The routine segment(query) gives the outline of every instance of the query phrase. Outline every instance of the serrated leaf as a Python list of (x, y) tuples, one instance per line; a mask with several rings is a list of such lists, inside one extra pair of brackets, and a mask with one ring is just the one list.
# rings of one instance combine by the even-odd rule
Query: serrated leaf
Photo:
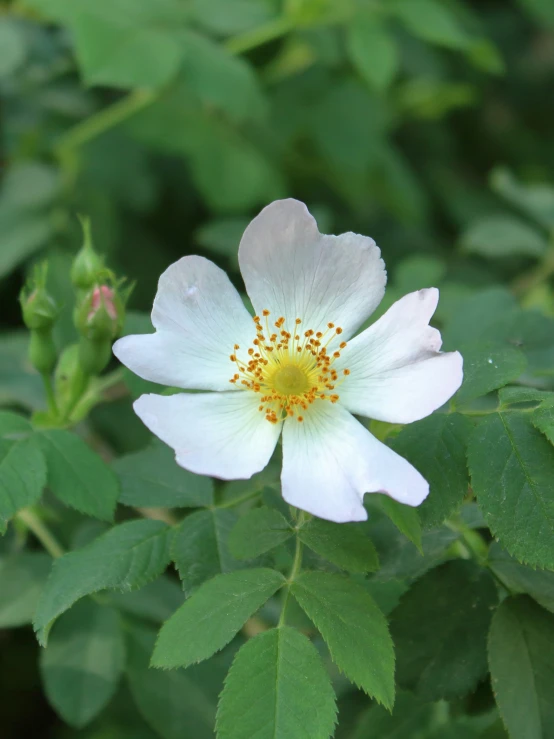
[(366, 501), (366, 505), (371, 506), (375, 504), (380, 508), (401, 533), (405, 535), (417, 548), (420, 553), (423, 554), (422, 545), (422, 535), (421, 526), (418, 509), (398, 502), (386, 495), (378, 494), (372, 494)]
[(0, 557), (0, 628), (11, 628), (31, 623), (36, 606), (51, 566), (52, 560), (50, 556), (41, 552), (29, 552), (24, 551)]
[(328, 739), (333, 735), (336, 713), (335, 697), (331, 683), (317, 651), (308, 638), (291, 627), (283, 626), (260, 634), (245, 644), (236, 655), (225, 682), (217, 713), (217, 738), (223, 739), (292, 739), (303, 737), (313, 739)]
[(524, 371), (527, 365), (526, 357), (517, 347), (485, 342), (459, 347), (464, 360), (464, 378), (462, 386), (453, 399), (456, 404), (466, 403), (518, 379)]
[(378, 554), (373, 544), (364, 532), (364, 528), (354, 523), (338, 524), (320, 519), (313, 518), (298, 531), (298, 536), (302, 542), (319, 555), (346, 571), (362, 573), (375, 571), (379, 565)]
[(493, 607), (498, 599), (495, 584), (488, 572), (470, 562), (458, 560), (446, 563), (427, 573), (402, 597), (399, 605), (391, 615), (391, 632), (397, 651), (397, 678), (400, 685), (413, 691), (423, 700), (450, 699), (470, 692), (487, 672), (486, 640)]
[(440, 524), (460, 508), (468, 490), (469, 479), (466, 460), (466, 447), (473, 427), (470, 421), (459, 413), (451, 414), (434, 414), (425, 419), (406, 426), (390, 444), (395, 451), (414, 465), (429, 483), (430, 487), (429, 496), (418, 509), (419, 517), (424, 527), (429, 528)]
[(501, 388), (498, 393), (501, 409), (503, 410), (510, 406), (522, 403), (539, 402), (546, 400), (554, 399), (554, 393), (530, 387), (518, 386), (514, 386)]
[(239, 519), (234, 511), (218, 508), (196, 512), (186, 517), (174, 531), (171, 544), (171, 555), (180, 575), (185, 593), (190, 594), (202, 583), (218, 574), (225, 573), (244, 567), (244, 564), (233, 557), (228, 548), (228, 538), (232, 529)]
[(542, 432), (551, 443), (554, 444), (554, 401), (550, 398), (532, 413), (531, 420), (536, 429)]
[(155, 643), (155, 632), (148, 628), (132, 625), (127, 628), (129, 660), (127, 668), (127, 675), (130, 689), (138, 710), (146, 722), (150, 726), (164, 739), (183, 739), (183, 731), (195, 739), (213, 739), (218, 694), (221, 689), (225, 672), (214, 660), (209, 660), (209, 680), (199, 673), (203, 665), (195, 666), (185, 670), (157, 671), (149, 668), (149, 662)]
[(362, 15), (356, 17), (347, 29), (347, 50), (351, 61), (354, 66), (370, 86), (382, 91), (389, 86), (398, 70), (400, 61), (400, 56), (396, 42), (391, 33), (383, 23), (377, 21), (375, 17)]
[(34, 437), (28, 438), (10, 439), (8, 435), (4, 435), (0, 440), (0, 532), (4, 526), (18, 511), (37, 502), (41, 497), (47, 478), (47, 472), (45, 459)]
[(493, 688), (500, 711), (511, 737), (519, 739), (552, 739), (554, 735), (554, 695), (552, 689), (554, 682), (554, 615), (544, 610), (530, 599), (524, 596), (505, 599), (493, 617), (489, 638), (489, 661)]
[(112, 589), (126, 591), (140, 587), (162, 573), (169, 562), (168, 527), (160, 521), (148, 520), (135, 520), (116, 526), (79, 551), (68, 553), (56, 561), (40, 599), (34, 621), (39, 643), (46, 645), (49, 631), (55, 619), (82, 597), (104, 589)]
[(207, 477), (194, 474), (176, 464), (173, 451), (164, 444), (155, 441), (145, 449), (125, 456), (115, 461), (113, 467), (120, 480), (121, 486), (120, 502), (126, 505), (152, 507), (201, 507), (213, 504), (213, 481)]
[(543, 607), (554, 613), (554, 572), (546, 570), (535, 569), (525, 566), (513, 558), (497, 543), (493, 543), (489, 551), (488, 565), (512, 594), (528, 594)]
[(459, 535), (445, 526), (424, 531), (422, 534), (420, 550), (398, 530), (395, 525), (379, 512), (375, 511), (366, 524), (368, 532), (377, 549), (381, 565), (373, 577), (385, 582), (391, 579), (410, 580), (420, 576), (449, 557), (449, 548)]
[(161, 628), (152, 659), (152, 666), (166, 668), (185, 667), (208, 658), (228, 644), (247, 620), (251, 616), (284, 584), (285, 580), (281, 574), (273, 570), (261, 568), (220, 575), (205, 583), (185, 602)]
[(347, 678), (363, 689), (366, 693), (391, 710), (394, 700), (394, 649), (385, 618), (363, 587), (343, 576), (321, 572), (303, 572), (291, 586), (291, 592), (322, 635), (334, 661)]
[(42, 679), (47, 698), (58, 714), (70, 725), (79, 728), (85, 726), (104, 708), (115, 692), (124, 666), (125, 652), (123, 635), (119, 615), (114, 609), (98, 604), (90, 599), (82, 601), (59, 619), (52, 632), (48, 648), (42, 651), (40, 663)]
[(48, 485), (56, 497), (69, 506), (79, 511), (111, 523), (119, 495), (119, 485), (116, 476), (104, 461), (81, 439), (73, 433), (65, 430), (46, 430), (37, 432), (36, 438), (46, 460), (48, 471)]
[(228, 544), (231, 554), (238, 559), (253, 559), (283, 543), (292, 536), (293, 531), (289, 523), (278, 511), (265, 507), (260, 507), (249, 511), (237, 521), (230, 534)]
[(552, 481), (554, 477), (554, 453), (548, 441), (530, 422), (525, 413), (492, 413), (476, 427), (472, 435), (468, 450), (468, 459), (473, 488), (488, 525), (506, 549), (519, 560), (540, 567), (554, 568), (554, 499), (552, 495)]

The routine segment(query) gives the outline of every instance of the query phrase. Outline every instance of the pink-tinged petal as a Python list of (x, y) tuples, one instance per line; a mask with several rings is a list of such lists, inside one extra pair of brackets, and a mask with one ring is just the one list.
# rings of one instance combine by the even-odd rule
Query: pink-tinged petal
[(152, 313), (152, 321), (157, 333), (123, 337), (114, 344), (113, 351), (120, 361), (143, 379), (186, 389), (213, 390), (234, 390), (229, 381), (236, 369), (230, 359), (235, 344), (248, 348), (255, 336), (254, 324), (237, 291), (223, 271), (207, 259), (197, 256), (187, 256), (172, 265), (161, 275)]
[(248, 226), (240, 243), (239, 262), (247, 291), (257, 312), (268, 309), (275, 318), (283, 316), (286, 320), (285, 328), (290, 331), (296, 318), (302, 319), (302, 329), (323, 330), (329, 321), (343, 329), (343, 338), (350, 336), (376, 308), (383, 296), (386, 280), (386, 273), (379, 249), (371, 238), (351, 233), (334, 236), (320, 234), (315, 221), (304, 204), (293, 199), (272, 202)]
[(141, 396), (134, 404), (135, 411), (150, 431), (175, 450), (177, 464), (195, 473), (226, 479), (247, 479), (266, 466), (275, 448), (281, 429), (281, 424), (271, 424), (258, 409), (260, 399), (254, 392), (241, 392), (180, 394), (165, 396), (150, 394)]
[(428, 325), (438, 303), (438, 289), (429, 288), (406, 295), (398, 301), (374, 324), (349, 342), (336, 366), (340, 372), (346, 367), (350, 372), (338, 389), (341, 404), (353, 413), (392, 423), (408, 423), (424, 418), (448, 401), (461, 385), (463, 377), (463, 360), (459, 352), (441, 353), (441, 333)]
[(370, 434), (351, 414), (339, 405), (326, 402), (316, 403), (309, 408), (302, 423), (291, 417), (285, 421), (283, 433), (282, 495), (287, 502), (318, 517), (337, 522), (359, 521), (368, 518), (363, 503), (364, 492), (383, 492), (403, 504), (418, 506), (428, 494), (429, 485), (413, 466)]

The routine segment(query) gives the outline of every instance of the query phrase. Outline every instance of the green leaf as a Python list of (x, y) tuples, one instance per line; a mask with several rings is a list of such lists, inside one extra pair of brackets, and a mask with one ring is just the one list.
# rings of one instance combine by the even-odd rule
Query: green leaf
[(392, 12), (399, 17), (411, 33), (425, 41), (454, 49), (466, 49), (471, 42), (470, 38), (459, 24), (454, 14), (442, 2), (435, 0), (393, 0), (389, 5)]
[(400, 61), (398, 49), (395, 40), (386, 26), (371, 16), (356, 16), (347, 29), (347, 50), (352, 63), (361, 75), (370, 85), (378, 90), (384, 90), (390, 85), (398, 70)]
[(217, 739), (250, 739), (255, 736), (259, 739), (293, 739), (298, 736), (313, 739), (328, 739), (333, 735), (336, 717), (336, 706), (333, 688), (317, 651), (307, 637), (290, 627), (284, 626), (260, 634), (246, 643), (237, 654), (225, 682), (217, 713)]
[(409, 693), (399, 692), (392, 713), (381, 706), (376, 705), (367, 710), (357, 725), (350, 739), (410, 739), (419, 735), (430, 725), (433, 714), (433, 704), (425, 703)]
[(531, 420), (534, 426), (541, 431), (552, 444), (554, 444), (554, 401), (550, 398), (532, 413)]
[(3, 333), (0, 337), (0, 403), (4, 405), (15, 404), (27, 409), (35, 409), (42, 408), (44, 403), (44, 390), (42, 381), (39, 374), (30, 366), (27, 358), (29, 339), (27, 330)]
[(514, 296), (506, 288), (492, 287), (475, 293), (461, 302), (442, 332), (443, 342), (443, 349), (449, 351), (458, 349), (464, 345), (469, 345), (482, 341), (481, 335), (492, 329), (491, 341), (495, 339), (495, 328), (497, 321), (503, 319), (506, 314), (512, 313), (517, 306)]
[(513, 739), (552, 739), (554, 735), (554, 697), (552, 689), (554, 682), (554, 616), (543, 609), (527, 597), (507, 598), (500, 606), (494, 616), (489, 637), (489, 660), (493, 689), (504, 721)]
[(513, 381), (517, 380), (525, 370), (527, 364), (525, 356), (520, 350), (513, 346), (503, 346), (497, 343), (478, 343), (459, 348), (464, 360), (464, 378), (462, 386), (453, 399), (458, 404), (467, 402), (484, 395)]
[[(491, 174), (491, 185), (493, 189), (520, 211), (529, 216), (537, 223), (548, 231), (554, 227), (554, 187), (547, 184), (526, 183), (522, 184), (512, 175), (510, 171), (502, 167), (496, 167)], [(554, 23), (554, 13), (550, 0), (520, 0), (520, 2), (529, 5), (548, 7)]]
[(222, 36), (237, 34), (263, 24), (274, 15), (274, 7), (271, 0), (233, 0), (232, 5), (226, 0), (193, 0), (192, 5), (193, 16), (196, 22), (211, 32)]
[(180, 525), (175, 528), (171, 545), (171, 556), (177, 567), (185, 593), (189, 595), (202, 583), (218, 574), (230, 572), (237, 569), (241, 569), (244, 565), (232, 556), (228, 548), (228, 539), (231, 531), (239, 519), (234, 511), (218, 508), (193, 513), (185, 518)]
[(2, 183), (2, 196), (0, 200), (0, 233), (2, 233), (2, 248), (0, 252), (0, 277), (7, 274), (41, 248), (45, 246), (54, 233), (54, 222), (49, 210), (60, 190), (61, 180), (59, 174), (54, 168), (35, 162), (22, 162), (14, 165), (7, 170)]
[(303, 572), (291, 586), (291, 591), (302, 608), (318, 629), (327, 644), (333, 660), (346, 677), (390, 710), (394, 702), (394, 649), (385, 618), (363, 587), (343, 576), (321, 572)]
[(501, 408), (503, 410), (510, 406), (515, 405), (519, 403), (540, 402), (544, 400), (554, 400), (554, 394), (543, 390), (539, 390), (531, 387), (515, 386), (500, 389), (498, 394)]
[(17, 414), (6, 412), (0, 412), (0, 531), (4, 528), (5, 524), (20, 510), (37, 502), (40, 498), (46, 482), (47, 473), (45, 459), (34, 437), (30, 436), (32, 428), (27, 420)]
[(19, 25), (8, 17), (3, 17), (0, 21), (0, 47), (2, 50), (2, 54), (0, 58), (0, 79), (10, 76), (17, 71), (24, 61), (27, 53), (25, 38)]
[(39, 597), (50, 569), (52, 560), (48, 555), (38, 552), (28, 552), (24, 551), (0, 557), (0, 628), (9, 628), (16, 627), (31, 623)]
[(206, 105), (222, 109), (233, 120), (238, 123), (248, 119), (260, 119), (265, 113), (266, 105), (258, 79), (251, 66), (243, 59), (232, 55), (222, 46), (215, 43), (209, 39), (191, 31), (187, 31), (184, 36), (184, 43), (187, 50), (187, 56), (184, 67), (184, 75), (191, 87)]
[(418, 509), (419, 517), (424, 527), (430, 528), (438, 525), (460, 508), (468, 490), (469, 479), (466, 461), (466, 449), (472, 428), (471, 422), (460, 414), (434, 414), (425, 419), (406, 426), (391, 442), (390, 446), (399, 454), (413, 464), (430, 484), (429, 496)]
[(283, 543), (293, 535), (293, 529), (284, 517), (278, 511), (265, 507), (260, 507), (249, 511), (239, 519), (231, 531), (228, 542), (229, 550), (233, 556), (239, 559), (253, 559)]
[(526, 415), (513, 412), (492, 414), (480, 423), (473, 432), (468, 449), (468, 460), (474, 492), (490, 529), (508, 551), (519, 560), (540, 567), (554, 568), (554, 548), (552, 544), (554, 533), (554, 500), (552, 494), (552, 481), (554, 477), (554, 456), (552, 447), (544, 436), (533, 427)]
[(470, 692), (487, 672), (486, 640), (493, 607), (497, 601), (496, 587), (489, 573), (472, 563), (459, 560), (446, 563), (429, 572), (416, 582), (402, 598), (399, 605), (391, 615), (391, 631), (397, 651), (397, 678), (400, 685), (413, 691), (423, 700), (450, 699)]
[(88, 599), (82, 601), (59, 619), (52, 632), (48, 648), (41, 652), (40, 669), (47, 698), (58, 714), (70, 725), (79, 728), (85, 726), (104, 708), (115, 693), (124, 666), (125, 654), (123, 634), (118, 612)]
[(497, 543), (493, 543), (489, 551), (488, 565), (512, 594), (525, 593), (529, 595), (543, 607), (554, 613), (554, 572), (550, 571), (534, 569), (523, 565), (513, 558)]
[(422, 531), (421, 546), (419, 550), (399, 529), (380, 512), (376, 510), (370, 517), (366, 524), (368, 533), (375, 545), (378, 552), (381, 565), (379, 570), (375, 573), (374, 578), (385, 581), (392, 579), (409, 580), (420, 576), (449, 557), (449, 548), (459, 535), (446, 526)]
[(298, 536), (301, 541), (318, 554), (339, 567), (347, 571), (362, 573), (374, 571), (379, 567), (378, 554), (373, 544), (364, 532), (364, 527), (353, 523), (339, 524), (315, 518), (299, 529)]
[(162, 627), (152, 658), (152, 666), (167, 668), (187, 666), (208, 658), (221, 649), (233, 638), (244, 624), (285, 582), (284, 576), (273, 570), (259, 568), (220, 575), (205, 583), (185, 602)]
[(159, 87), (166, 83), (176, 74), (185, 54), (185, 46), (179, 36), (179, 28), (184, 20), (184, 13), (177, 0), (158, 0), (154, 4), (146, 0), (83, 0), (77, 8), (71, 6), (65, 19), (73, 30), (77, 57), (86, 83), (90, 85), (107, 85), (117, 87)]
[(169, 618), (172, 614), (184, 602), (184, 595), (177, 581), (168, 575), (164, 575), (147, 584), (139, 590), (123, 592), (112, 592), (109, 596), (109, 603), (114, 605), (122, 611), (158, 625)]
[(498, 258), (518, 256), (541, 257), (547, 249), (547, 241), (539, 231), (518, 218), (508, 215), (488, 216), (471, 223), (461, 237), (462, 246), (468, 251), (492, 258)]
[(81, 439), (73, 433), (65, 430), (45, 430), (37, 433), (36, 438), (45, 456), (48, 469), (48, 485), (52, 491), (62, 502), (79, 511), (106, 521), (112, 521), (119, 494), (118, 480), (113, 472), (95, 452)]
[(126, 505), (145, 507), (197, 507), (208, 506), (213, 503), (213, 483), (210, 478), (194, 474), (182, 468), (175, 462), (174, 453), (170, 448), (155, 440), (146, 449), (125, 456), (115, 461), (113, 467), (120, 480), (121, 490), (119, 501)]
[(372, 494), (366, 501), (366, 507), (371, 507), (375, 504), (385, 514), (401, 533), (409, 539), (417, 548), (422, 555), (422, 535), (421, 526), (418, 509), (407, 505), (402, 504), (383, 494)]
[(209, 664), (209, 681), (200, 671), (203, 665), (195, 666), (185, 670), (157, 671), (149, 668), (149, 662), (155, 642), (155, 632), (148, 628), (131, 625), (127, 629), (128, 639), (129, 663), (127, 669), (127, 676), (131, 692), (140, 713), (146, 722), (150, 726), (164, 739), (183, 739), (183, 731), (195, 739), (213, 739), (216, 712), (217, 698), (223, 684), (224, 670), (212, 659)]
[(116, 526), (79, 551), (68, 553), (55, 562), (51, 574), (40, 599), (34, 621), (37, 637), (42, 646), (46, 645), (48, 634), (54, 620), (82, 597), (106, 589), (126, 591), (141, 587), (162, 573), (169, 562), (168, 529), (162, 522), (151, 520), (135, 520)]

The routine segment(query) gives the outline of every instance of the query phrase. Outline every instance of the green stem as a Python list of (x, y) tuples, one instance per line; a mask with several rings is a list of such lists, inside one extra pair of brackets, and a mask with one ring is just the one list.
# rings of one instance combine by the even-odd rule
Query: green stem
[(42, 373), (41, 375), (45, 389), (50, 414), (56, 417), (59, 415), (59, 412), (55, 395), (52, 382), (50, 375), (46, 373)]
[(145, 90), (140, 90), (135, 91), (108, 107), (91, 116), (75, 126), (59, 138), (55, 146), (55, 152), (61, 159), (75, 149), (79, 148), (84, 144), (121, 123), (155, 101), (160, 93), (159, 91)]
[[(278, 623), (278, 627), (284, 626), (285, 622), (286, 613), (290, 597), (290, 587), (294, 581), (301, 569), (302, 561), (303, 545), (297, 534), (296, 538), (295, 553), (292, 566), (287, 581), (287, 589), (283, 603), (280, 618)], [(304, 512), (300, 511), (297, 521), (296, 531), (298, 531), (302, 526), (304, 522)]]
[(290, 19), (286, 17), (279, 17), (268, 22), (250, 31), (245, 32), (227, 40), (224, 45), (228, 52), (237, 55), (247, 52), (270, 41), (281, 37), (293, 29), (294, 25)]
[(17, 518), (31, 531), (40, 542), (48, 553), (54, 558), (58, 558), (64, 555), (65, 551), (48, 528), (35, 512), (28, 508), (22, 510), (17, 514)]

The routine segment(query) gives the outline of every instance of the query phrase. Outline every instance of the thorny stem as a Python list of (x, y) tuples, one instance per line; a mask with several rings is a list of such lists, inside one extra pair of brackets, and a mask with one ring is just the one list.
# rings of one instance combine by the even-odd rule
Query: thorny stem
[(290, 597), (290, 587), (294, 581), (301, 569), (302, 561), (303, 545), (297, 533), (304, 523), (305, 519), (305, 514), (303, 511), (299, 511), (295, 529), (297, 534), (296, 539), (295, 552), (292, 566), (287, 581), (287, 589), (283, 603), (280, 618), (278, 623), (278, 627), (282, 627), (285, 623), (286, 613)]
[(31, 531), (40, 542), (48, 553), (54, 558), (58, 558), (64, 555), (65, 551), (48, 528), (35, 512), (28, 508), (22, 510), (17, 514), (17, 518)]

